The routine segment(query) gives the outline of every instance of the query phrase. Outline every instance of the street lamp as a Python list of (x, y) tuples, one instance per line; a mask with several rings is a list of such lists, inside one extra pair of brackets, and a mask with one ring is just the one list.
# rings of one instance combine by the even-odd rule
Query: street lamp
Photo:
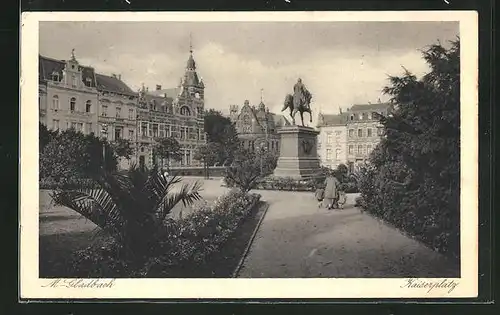
[(103, 136), (103, 148), (102, 152), (103, 156), (103, 166), (105, 169), (105, 153), (106, 155), (105, 146), (107, 137), (108, 129), (108, 125), (103, 123), (101, 133)]

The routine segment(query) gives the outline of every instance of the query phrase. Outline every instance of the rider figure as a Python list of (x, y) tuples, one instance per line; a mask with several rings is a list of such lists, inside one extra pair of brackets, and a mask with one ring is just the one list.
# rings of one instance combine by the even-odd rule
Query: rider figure
[(294, 86), (294, 96), (297, 97), (298, 95), (301, 104), (304, 104), (304, 107), (309, 107), (309, 103), (308, 105), (306, 101), (306, 96), (307, 90), (305, 86), (302, 82), (301, 78), (298, 78), (298, 80), (296, 84)]

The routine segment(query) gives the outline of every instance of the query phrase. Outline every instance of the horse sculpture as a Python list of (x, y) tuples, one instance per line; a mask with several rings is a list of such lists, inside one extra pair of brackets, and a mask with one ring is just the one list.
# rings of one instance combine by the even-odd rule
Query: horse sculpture
[(310, 107), (310, 103), (312, 98), (311, 92), (304, 90), (303, 97), (296, 93), (292, 96), (291, 94), (287, 94), (285, 98), (284, 105), (282, 112), (288, 108), (290, 109), (290, 116), (292, 119), (292, 124), (295, 125), (295, 113), (300, 112), (301, 121), (303, 127), (304, 125), (303, 113), (305, 112), (309, 113), (310, 117), (310, 123), (312, 123), (312, 112)]

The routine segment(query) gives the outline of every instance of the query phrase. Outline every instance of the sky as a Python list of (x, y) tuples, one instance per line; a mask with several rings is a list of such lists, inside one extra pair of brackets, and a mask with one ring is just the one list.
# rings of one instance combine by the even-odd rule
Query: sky
[(387, 83), (388, 75), (400, 75), (403, 71), (403, 66), (418, 76), (428, 71), (420, 50), (439, 41), (444, 44), (458, 36), (458, 22), (221, 22), (40, 22), (39, 53), (44, 56), (59, 59), (69, 59), (73, 48), (77, 59), (81, 64), (94, 67), (99, 74), (121, 74), (122, 80), (134, 90), (138, 90), (144, 83), (151, 91), (158, 83), (164, 88), (176, 87), (184, 73), (191, 43), (198, 73), (205, 83), (205, 108), (213, 108), (227, 113), (230, 105), (242, 105), (246, 99), (257, 106), (262, 96), (265, 104), (274, 112), (280, 112), (286, 94), (291, 93), (295, 82), (300, 78), (313, 95), (311, 106), (314, 112), (335, 113), (352, 105), (388, 100), (380, 91)]

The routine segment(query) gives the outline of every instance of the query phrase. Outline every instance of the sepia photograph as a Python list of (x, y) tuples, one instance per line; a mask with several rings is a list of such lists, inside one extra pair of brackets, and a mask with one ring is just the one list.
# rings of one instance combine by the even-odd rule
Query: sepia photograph
[(470, 12), (429, 12), (315, 13), (241, 13), (234, 15), (219, 13), (86, 13), (25, 13), (22, 32), (21, 171), (21, 292), (24, 297), (53, 298), (211, 298), (322, 297), (472, 297), (477, 295), (477, 34), (477, 15)]

